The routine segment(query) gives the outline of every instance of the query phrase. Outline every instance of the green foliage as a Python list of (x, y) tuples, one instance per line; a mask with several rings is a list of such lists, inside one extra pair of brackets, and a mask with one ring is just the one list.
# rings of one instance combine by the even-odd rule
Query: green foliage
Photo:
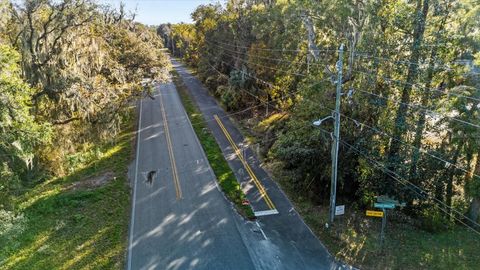
[[(281, 166), (288, 178), (285, 184), (295, 195), (315, 204), (327, 203), (329, 197), (331, 161), (331, 122), (325, 121), (319, 129), (311, 126), (312, 121), (331, 115), (335, 100), (336, 65), (340, 44), (345, 44), (341, 105), (341, 137), (337, 193), (339, 198), (362, 208), (370, 207), (376, 196), (387, 193), (408, 204), (403, 211), (427, 230), (437, 232), (457, 228), (449, 214), (437, 209), (438, 204), (445, 209), (452, 207), (452, 213), (464, 213), (478, 199), (478, 177), (480, 173), (478, 128), (480, 124), (478, 58), (480, 52), (479, 9), (478, 0), (446, 1), (320, 1), (302, 0), (298, 1), (228, 1), (225, 6), (202, 5), (192, 15), (194, 25), (170, 25), (171, 36), (175, 36), (183, 46), (169, 47), (198, 70), (198, 75), (229, 111), (240, 112), (239, 120), (253, 130), (248, 130), (268, 153), (267, 159)], [(277, 127), (265, 127), (264, 120), (275, 114), (287, 115), (287, 120)]]
[[(130, 189), (126, 177), (128, 166), (131, 162), (132, 142), (135, 135), (133, 131), (134, 119), (124, 123), (122, 133), (116, 136), (116, 142), (103, 142), (98, 144), (101, 154), (100, 158), (90, 158), (90, 150), (77, 152), (78, 159), (88, 160), (87, 164), (62, 178), (52, 178), (40, 185), (36, 185), (27, 192), (17, 196), (17, 213), (0, 209), (0, 248), (0, 261), (4, 269), (118, 269), (124, 267), (128, 223), (130, 211)], [(110, 175), (101, 186), (92, 186), (91, 178)], [(132, 114), (132, 110), (123, 113)]]
[(467, 195), (473, 197), (480, 197), (480, 179), (479, 177), (475, 177), (468, 182), (467, 182), (465, 187), (466, 189)]
[(229, 110), (233, 110), (238, 109), (239, 103), (238, 105), (239, 98), (238, 94), (231, 88), (233, 87), (225, 86), (219, 86), (216, 92), (220, 95), (220, 99), (223, 105)]
[[(134, 22), (124, 14), (123, 8), (118, 11), (96, 5), (88, 1), (66, 1), (26, 1), (10, 12), (17, 14), (10, 21), (8, 35), (13, 45), (20, 50), (23, 73), (34, 92), (30, 94), (37, 118), (55, 125), (64, 125), (71, 124), (80, 136), (75, 136), (80, 140), (93, 139), (94, 135), (108, 136), (106, 131), (116, 133), (121, 123), (118, 112), (135, 97), (142, 94), (144, 90), (153, 84), (164, 79), (168, 73), (168, 61), (161, 49), (162, 45), (161, 40), (152, 29)], [(62, 133), (68, 132), (62, 127)]]
[[(0, 268), (17, 269), (53, 269), (66, 268), (109, 269), (122, 267), (129, 210), (129, 190), (126, 177), (126, 168), (130, 160), (132, 133), (119, 133), (132, 126), (134, 113), (131, 109), (134, 100), (168, 75), (169, 62), (162, 49), (162, 41), (153, 29), (133, 21), (122, 8), (116, 10), (104, 5), (97, 5), (94, 1), (70, 0), (14, 1), (0, 0), (0, 243)], [(115, 175), (103, 187), (92, 187), (87, 179), (100, 173)]]
[(157, 33), (163, 38), (165, 47), (169, 48), (174, 56), (182, 58), (185, 61), (190, 64), (195, 65), (198, 59), (198, 55), (195, 51), (197, 47), (196, 42), (198, 42), (195, 31), (194, 27), (190, 24), (181, 23), (173, 25), (169, 24), (160, 25), (158, 29), (157, 28)]
[[(0, 108), (1, 123), (5, 125), (11, 122), (8, 118), (14, 112), (23, 120), (17, 123), (16, 129), (25, 135), (15, 134), (15, 138), (24, 138), (24, 140), (8, 139), (9, 144), (15, 143), (15, 147), (29, 155), (27, 164), (37, 171), (46, 170), (58, 175), (65, 173), (66, 169), (57, 163), (80, 149), (86, 144), (114, 136), (118, 132), (123, 121), (121, 111), (130, 104), (133, 99), (147, 91), (156, 83), (165, 79), (168, 73), (169, 63), (162, 50), (162, 42), (153, 29), (132, 21), (125, 13), (123, 9), (117, 11), (107, 6), (99, 6), (89, 1), (25, 1), (12, 6), (1, 1), (2, 20), (0, 26), (0, 42), (8, 40), (12, 46), (2, 45), (0, 59), (2, 66), (2, 87), (9, 90), (0, 94), (9, 96), (1, 98), (10, 104)], [(49, 144), (49, 138), (55, 139), (55, 146)], [(14, 102), (19, 104), (21, 109), (15, 111)]]
[(474, 61), (475, 65), (480, 65), (480, 52), (479, 52), (475, 54), (475, 63)]
[(30, 95), (34, 92), (20, 77), (19, 55), (12, 47), (0, 44), (0, 138), (2, 138), (0, 142), (0, 209), (4, 208), (9, 209), (13, 207), (11, 200), (13, 195), (19, 192), (21, 188), (21, 177), (31, 168), (34, 155), (36, 148), (49, 141), (50, 137), (50, 126), (47, 124), (39, 124), (30, 112)]
[(437, 233), (443, 231), (445, 231), (451, 227), (452, 225), (451, 221), (438, 209), (424, 209), (421, 214), (420, 217), (421, 223), (421, 227), (422, 229), (432, 233)]
[[(450, 63), (460, 58), (472, 59), (479, 49), (475, 42), (479, 37), (478, 32), (468, 30), (477, 26), (478, 9), (472, 1), (466, 1), (446, 7), (445, 3), (432, 3), (425, 14), (426, 27), (424, 33), (419, 34), (425, 22), (418, 19), (424, 3), (395, 1), (382, 4), (371, 2), (365, 3), (347, 1), (317, 2), (307, 0), (292, 2), (280, 1), (268, 4), (248, 1), (238, 3), (230, 0), (224, 8), (214, 5), (201, 6), (192, 14), (195, 24), (170, 25), (170, 35), (177, 37), (179, 44), (189, 43), (191, 47), (175, 47), (182, 56), (186, 55), (191, 64), (199, 67), (199, 75), (216, 94), (227, 109), (235, 111), (252, 106), (260, 106), (269, 101), (269, 110), (286, 111), (291, 115), (285, 128), (277, 130), (278, 140), (270, 145), (272, 158), (282, 161), (286, 169), (295, 171), (294, 185), (300, 190), (313, 186), (319, 190), (312, 191), (311, 199), (328, 194), (329, 162), (329, 137), (311, 128), (311, 121), (331, 114), (334, 103), (334, 86), (326, 81), (332, 81), (335, 76), (334, 67), (338, 56), (334, 50), (320, 50), (316, 53), (307, 51), (309, 27), (314, 29), (314, 45), (323, 48), (338, 48), (341, 43), (346, 44), (343, 91), (360, 89), (365, 92), (342, 98), (342, 112), (350, 117), (377, 129), (370, 129), (346, 118), (342, 121), (342, 139), (405, 178), (452, 206), (456, 191), (453, 186), (462, 184), (462, 173), (431, 157), (441, 151), (444, 160), (455, 160), (459, 167), (465, 168), (474, 156), (478, 155), (478, 138), (476, 130), (465, 126), (463, 122), (478, 123), (477, 94), (478, 78), (464, 76), (470, 71), (462, 65), (453, 65), (449, 71), (438, 68), (428, 59), (433, 58), (439, 62)], [(340, 163), (343, 168), (339, 175), (339, 193), (354, 200), (361, 200), (364, 206), (375, 195), (391, 192), (398, 198), (412, 203), (426, 198), (413, 192), (372, 164), (371, 160), (342, 146)], [(403, 103), (419, 102), (425, 107), (442, 115), (455, 112), (459, 121), (452, 121), (449, 117), (431, 118), (416, 107), (402, 108), (397, 101), (403, 96)], [(468, 99), (438, 93), (443, 91), (475, 98)], [(445, 21), (453, 17), (454, 27), (447, 28)], [(384, 134), (392, 134), (403, 142), (392, 140)], [(423, 87), (443, 90), (428, 93)], [(435, 46), (442, 43), (451, 44), (447, 47)], [(411, 150), (425, 148), (427, 153)], [(251, 109), (251, 115), (256, 115), (256, 109)], [(214, 78), (227, 77), (228, 81)], [(329, 130), (327, 122), (323, 128)], [(429, 203), (420, 205), (428, 208)]]

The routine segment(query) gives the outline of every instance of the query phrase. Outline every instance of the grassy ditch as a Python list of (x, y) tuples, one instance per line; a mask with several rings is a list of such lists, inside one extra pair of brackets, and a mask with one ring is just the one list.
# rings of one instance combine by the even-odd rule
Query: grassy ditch
[(83, 151), (75, 153), (70, 160), (75, 160), (70, 167), (71, 173), (63, 177), (53, 178), (30, 188), (27, 192), (17, 198), (18, 214), (0, 212), (0, 269), (120, 269), (124, 267), (128, 223), (130, 212), (130, 190), (127, 178), (127, 167), (131, 161), (134, 120), (134, 111), (131, 107), (122, 132), (112, 140), (87, 147)]
[(209, 162), (216, 176), (220, 186), (226, 195), (235, 205), (240, 214), (249, 219), (253, 219), (255, 217), (251, 207), (242, 203), (245, 199), (245, 195), (241, 189), (239, 184), (235, 177), (233, 172), (226, 161), (220, 148), (216, 142), (214, 137), (208, 130), (208, 128), (201, 113), (189, 95), (183, 82), (176, 71), (172, 71), (173, 81), (177, 89), (185, 109), (188, 115), (197, 136), (205, 152)]

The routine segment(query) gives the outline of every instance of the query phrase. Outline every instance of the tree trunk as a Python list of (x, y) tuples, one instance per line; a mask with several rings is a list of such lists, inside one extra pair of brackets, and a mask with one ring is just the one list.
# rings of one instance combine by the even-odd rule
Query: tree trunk
[[(455, 165), (457, 162), (460, 155), (461, 149), (462, 149), (464, 144), (464, 140), (462, 140), (455, 151), (454, 157), (452, 161), (453, 163), (448, 169), (448, 173), (446, 191), (446, 201), (445, 199), (446, 204), (450, 207), (452, 207), (452, 198), (454, 194), (453, 193), (453, 185), (456, 168)], [(448, 212), (451, 213), (451, 209), (448, 209)]]
[(318, 62), (319, 56), (319, 51), (317, 46), (316, 45), (316, 36), (314, 24), (312, 20), (307, 14), (306, 12), (302, 12), (301, 16), (305, 27), (307, 31), (307, 35), (309, 55), (313, 56), (314, 60)]
[[(443, 174), (434, 181), (434, 188), (435, 186), (434, 193), (435, 199), (439, 201), (444, 201), (445, 189), (445, 183), (444, 179), (448, 178), (447, 177), (445, 172), (444, 170)], [(444, 139), (441, 144), (440, 149), (445, 149), (445, 148), (451, 141), (451, 135), (449, 132), (448, 138)]]
[[(407, 130), (406, 119), (408, 108), (407, 104), (410, 102), (410, 93), (412, 89), (412, 85), (417, 77), (418, 71), (418, 63), (420, 58), (421, 50), (425, 28), (426, 20), (429, 8), (429, 0), (424, 0), (422, 6), (422, 0), (417, 0), (415, 27), (413, 37), (413, 42), (411, 50), (412, 52), (409, 62), (410, 62), (406, 81), (401, 96), (401, 103), (397, 111), (393, 136), (395, 139), (390, 141), (390, 145), (387, 157), (387, 170), (396, 174), (397, 166), (400, 162), (399, 155), (400, 148), (402, 143), (396, 139), (401, 139)], [(391, 184), (387, 175), (383, 184), (384, 192), (389, 195), (393, 195), (396, 185)]]
[[(480, 197), (475, 197), (471, 202), (469, 207), (468, 209), (467, 216), (469, 219), (471, 224), (473, 225), (473, 223), (474, 222), (479, 222), (480, 210)], [(474, 221), (472, 222), (470, 221)]]
[[(470, 222), (473, 226), (473, 222), (477, 222), (479, 221), (480, 211), (480, 194), (472, 194), (473, 196), (472, 202), (471, 200), (467, 213), (467, 216), (469, 220), (469, 224)], [(480, 181), (479, 177), (476, 175), (480, 175), (480, 149), (476, 158), (476, 162), (472, 179), (468, 180), (471, 181)]]
[[(411, 163), (409, 177), (411, 182), (418, 184), (417, 165), (420, 157), (420, 153), (422, 146), (422, 141), (423, 133), (425, 128), (426, 120), (426, 111), (422, 110), (418, 119), (415, 133), (413, 146), (414, 146), (413, 152), (411, 158)], [(425, 86), (425, 90), (422, 95), (421, 104), (422, 107), (428, 107), (431, 96), (430, 89), (432, 81), (434, 75), (434, 71), (435, 59), (437, 55), (437, 46), (434, 46), (432, 49), (429, 62)], [(443, 31), (446, 21), (450, 13), (447, 12), (440, 23), (436, 34), (435, 43), (439, 43), (440, 39), (440, 36)]]

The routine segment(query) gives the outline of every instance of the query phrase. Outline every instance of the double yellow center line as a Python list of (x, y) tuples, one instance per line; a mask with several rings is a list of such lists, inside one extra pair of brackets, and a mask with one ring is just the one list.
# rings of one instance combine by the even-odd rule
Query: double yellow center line
[(164, 127), (167, 144), (168, 151), (172, 169), (172, 175), (176, 191), (176, 196), (177, 200), (182, 198), (182, 193), (181, 189), (177, 170), (175, 160), (172, 144), (169, 131), (168, 123), (161, 93), (160, 96), (160, 102), (163, 120), (164, 122)]
[(264, 187), (253, 172), (249, 165), (244, 158), (241, 152), (233, 140), (221, 121), (217, 115), (214, 115), (214, 118), (223, 132), (228, 141), (229, 141), (235, 152), (235, 153), (241, 161), (251, 178), (255, 184), (261, 195), (261, 196), (264, 200), (269, 208), (273, 210), (275, 207), (273, 203), (269, 197)]

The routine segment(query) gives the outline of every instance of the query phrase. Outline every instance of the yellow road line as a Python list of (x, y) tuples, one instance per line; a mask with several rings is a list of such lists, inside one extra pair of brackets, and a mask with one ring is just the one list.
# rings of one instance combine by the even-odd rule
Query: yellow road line
[(175, 161), (175, 157), (173, 151), (172, 144), (169, 131), (168, 123), (165, 110), (164, 107), (162, 95), (160, 93), (160, 102), (163, 120), (164, 120), (164, 125), (165, 133), (167, 144), (168, 151), (172, 169), (172, 176), (174, 181), (176, 192), (176, 196), (177, 200), (182, 198), (182, 193), (179, 180), (177, 169)]
[(223, 132), (225, 136), (233, 148), (235, 152), (235, 153), (239, 158), (255, 184), (261, 195), (261, 196), (265, 201), (267, 205), (270, 209), (275, 209), (275, 207), (273, 203), (269, 197), (264, 187), (258, 179), (243, 156), (241, 152), (233, 140), (221, 121), (217, 115), (214, 115), (214, 118)]

